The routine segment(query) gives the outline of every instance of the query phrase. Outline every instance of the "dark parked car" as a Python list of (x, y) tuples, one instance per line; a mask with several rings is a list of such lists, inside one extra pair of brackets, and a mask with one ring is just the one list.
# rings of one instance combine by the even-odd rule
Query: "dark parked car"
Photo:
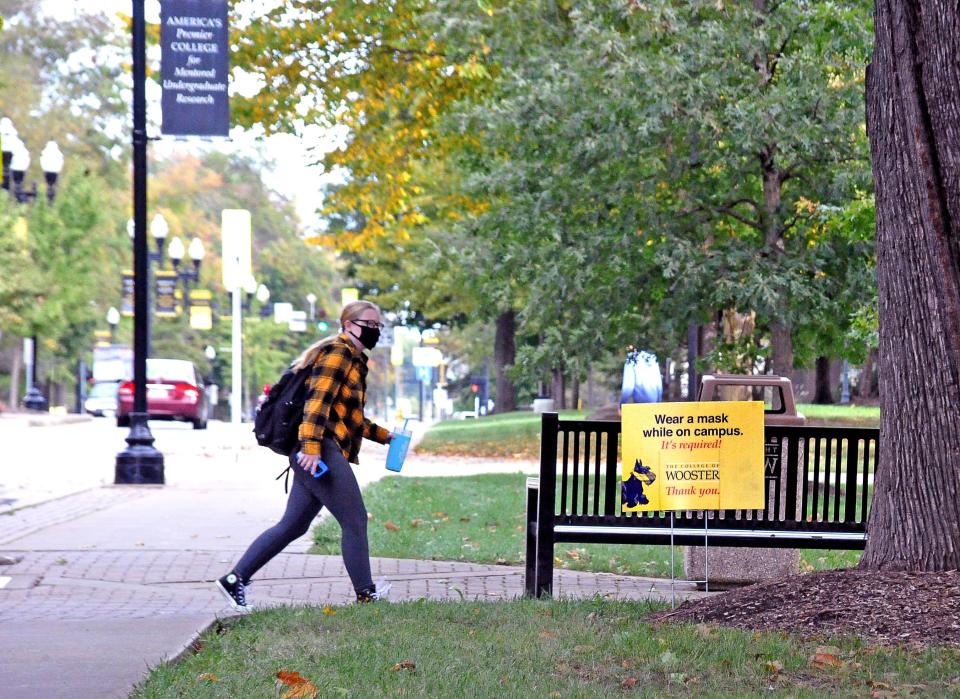
[[(209, 409), (208, 402), (204, 386), (192, 362), (186, 360), (147, 358), (147, 411), (150, 419), (162, 419), (188, 421), (193, 424), (194, 429), (206, 429)], [(130, 414), (133, 409), (134, 381), (126, 381), (119, 387), (117, 421), (118, 426), (128, 426), (130, 422)]]

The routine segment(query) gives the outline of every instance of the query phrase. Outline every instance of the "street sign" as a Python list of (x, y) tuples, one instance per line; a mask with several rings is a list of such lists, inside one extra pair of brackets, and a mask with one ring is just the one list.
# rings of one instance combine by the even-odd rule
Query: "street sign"
[(391, 354), (390, 361), (393, 366), (402, 366), (404, 362), (404, 356), (402, 344), (398, 342), (391, 346)]
[(293, 307), (291, 303), (279, 302), (273, 304), (274, 314), (274, 319), (275, 323), (280, 324), (289, 323), (292, 317), (293, 311)]
[(412, 351), (412, 364), (417, 367), (435, 367), (439, 366), (442, 360), (442, 353), (434, 347), (424, 347), (414, 347)]
[(241, 209), (223, 209), (222, 214), (222, 254), (223, 282), (226, 289), (231, 292), (241, 290), (245, 283), (252, 275), (252, 225), (250, 211)]
[(431, 378), (432, 371), (429, 366), (417, 366), (417, 378), (419, 382), (425, 383), (429, 382)]
[(307, 312), (303, 310), (293, 310), (290, 315), (288, 322), (288, 327), (291, 332), (306, 332), (307, 328)]
[(162, 134), (178, 136), (228, 136), (230, 127), (230, 116), (228, 90), (229, 58), (228, 13), (227, 0), (164, 0), (161, 4), (161, 42)]

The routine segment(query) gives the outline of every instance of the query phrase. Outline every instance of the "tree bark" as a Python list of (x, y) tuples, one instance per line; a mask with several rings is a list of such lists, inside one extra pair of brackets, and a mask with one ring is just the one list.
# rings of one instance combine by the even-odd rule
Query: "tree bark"
[(565, 382), (565, 377), (562, 369), (555, 368), (551, 370), (552, 378), (552, 393), (554, 401), (554, 405), (556, 409), (566, 409)]
[(510, 412), (516, 410), (516, 390), (513, 382), (508, 375), (508, 369), (515, 363), (515, 345), (516, 321), (514, 312), (510, 310), (499, 315), (496, 321), (495, 344), (494, 351), (496, 399), (494, 412), (501, 413)]
[(877, 360), (877, 351), (874, 349), (868, 352), (865, 360), (861, 368), (858, 386), (858, 396), (862, 399), (875, 397), (876, 393), (875, 389), (874, 370)]
[(578, 376), (575, 375), (571, 377), (571, 408), (577, 410), (581, 409), (580, 402), (580, 380)]
[(955, 2), (875, 0), (875, 53), (867, 74), (867, 121), (876, 187), (877, 261), (880, 331), (881, 446), (868, 528), (870, 536), (860, 566), (869, 569), (914, 570), (947, 570), (960, 568), (957, 534), (960, 526), (960, 256), (960, 141), (960, 11)]
[(19, 404), (20, 380), (20, 376), (22, 369), (22, 341), (17, 340), (13, 348), (13, 356), (11, 366), (9, 397), (8, 405), (10, 410), (15, 410)]
[(816, 404), (831, 404), (835, 403), (831, 378), (831, 363), (829, 358), (820, 356), (816, 360), (816, 388), (813, 402)]

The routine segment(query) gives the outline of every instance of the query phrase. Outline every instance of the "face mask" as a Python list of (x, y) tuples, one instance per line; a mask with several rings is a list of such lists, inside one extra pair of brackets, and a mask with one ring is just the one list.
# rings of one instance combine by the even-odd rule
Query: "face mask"
[(381, 332), (378, 328), (372, 328), (360, 325), (358, 325), (361, 331), (359, 336), (354, 335), (366, 349), (370, 350), (375, 347), (379, 340)]

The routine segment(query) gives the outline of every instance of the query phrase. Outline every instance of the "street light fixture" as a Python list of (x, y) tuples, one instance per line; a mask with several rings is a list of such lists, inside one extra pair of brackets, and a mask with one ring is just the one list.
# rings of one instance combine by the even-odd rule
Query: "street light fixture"
[(270, 314), (270, 310), (267, 304), (270, 298), (270, 292), (267, 286), (263, 284), (260, 284), (256, 294), (257, 299), (261, 305), (260, 314), (262, 318), (267, 318)]
[[(185, 310), (190, 308), (190, 283), (198, 281), (200, 268), (205, 252), (202, 241), (196, 237), (192, 239), (189, 248), (185, 248), (181, 239), (177, 235), (171, 241), (168, 247), (168, 253), (179, 281), (183, 283), (184, 290), (183, 294)], [(186, 253), (190, 255), (194, 267), (181, 269), (180, 265)]]
[(155, 241), (157, 249), (155, 260), (162, 265), (163, 257), (163, 244), (170, 230), (169, 225), (163, 215), (159, 213), (154, 216), (150, 226), (150, 232)]
[(111, 345), (115, 344), (115, 335), (117, 326), (120, 320), (120, 312), (114, 307), (110, 307), (106, 315), (106, 319), (110, 327), (110, 341)]
[(9, 191), (10, 187), (10, 168), (13, 152), (13, 141), (18, 138), (17, 131), (12, 122), (7, 116), (0, 119), (0, 146), (2, 146), (2, 164), (3, 168), (2, 179), (2, 189)]
[(309, 320), (312, 322), (315, 318), (315, 314), (317, 297), (313, 292), (306, 294), (306, 299), (309, 305)]
[(47, 202), (52, 204), (55, 197), (56, 189), (56, 182), (64, 164), (64, 157), (57, 144), (53, 141), (48, 141), (40, 156), (40, 164), (45, 176), (45, 180), (47, 185)]
[[(37, 198), (37, 186), (34, 182), (31, 190), (24, 190), (23, 185), (24, 179), (31, 162), (30, 153), (18, 135), (15, 127), (9, 118), (5, 117), (0, 120), (0, 139), (2, 139), (3, 189), (10, 191), (12, 178), (14, 200), (18, 203), (26, 203)], [(49, 140), (41, 154), (40, 163), (45, 175), (48, 203), (52, 203), (56, 195), (56, 182), (64, 163), (63, 155), (56, 143)], [(23, 401), (25, 408), (46, 412), (48, 405), (37, 385), (38, 353), (39, 342), (35, 333), (31, 339), (31, 356), (28, 361), (30, 372), (28, 379), (28, 388)]]

